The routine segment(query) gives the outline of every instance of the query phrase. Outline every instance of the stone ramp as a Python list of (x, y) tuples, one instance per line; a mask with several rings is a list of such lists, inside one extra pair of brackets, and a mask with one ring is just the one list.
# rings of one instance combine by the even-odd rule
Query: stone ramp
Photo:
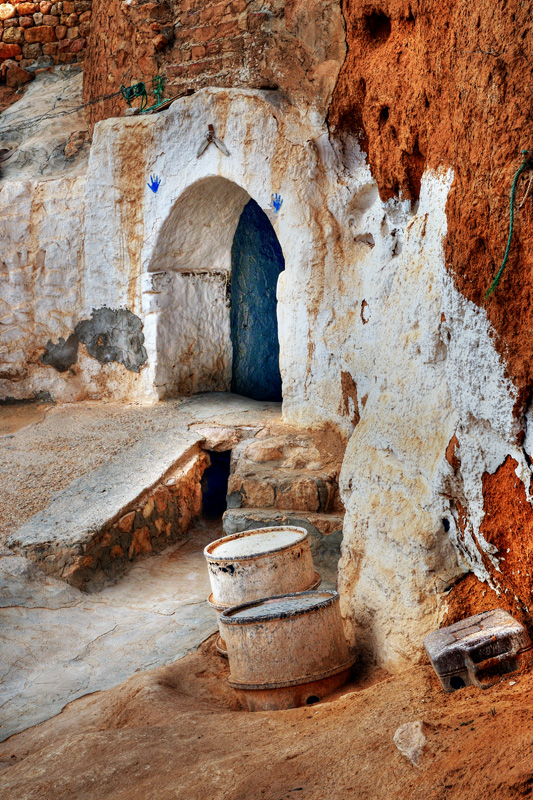
[(47, 508), (32, 517), (5, 541), (9, 548), (37, 563), (47, 574), (62, 578), (78, 588), (93, 589), (124, 571), (127, 564), (137, 556), (160, 550), (184, 537), (193, 518), (201, 512), (201, 478), (209, 459), (199, 446), (203, 440), (200, 435), (184, 430), (179, 432), (160, 431), (142, 439), (123, 451), (111, 462), (73, 481), (67, 488), (55, 495)]

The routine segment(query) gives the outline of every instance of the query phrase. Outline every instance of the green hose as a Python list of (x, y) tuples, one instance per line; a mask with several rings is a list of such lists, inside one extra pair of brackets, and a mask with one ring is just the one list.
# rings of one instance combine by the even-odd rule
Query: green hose
[(533, 160), (529, 156), (529, 151), (522, 150), (523, 162), (515, 174), (512, 185), (510, 204), (510, 223), (508, 240), (502, 264), (492, 284), (485, 294), (485, 300), (488, 299), (498, 286), (500, 279), (506, 265), (509, 256), (514, 226), (514, 203), (517, 184), (521, 174), (527, 169), (533, 168)]

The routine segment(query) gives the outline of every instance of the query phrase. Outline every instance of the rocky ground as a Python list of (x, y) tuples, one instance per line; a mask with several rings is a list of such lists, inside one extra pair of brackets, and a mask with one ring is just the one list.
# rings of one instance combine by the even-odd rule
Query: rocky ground
[[(213, 637), (196, 651), (170, 666), (136, 675), (117, 688), (78, 699), (52, 720), (9, 739), (0, 747), (0, 788), (3, 800), (129, 800), (133, 797), (162, 800), (350, 800), (504, 800), (530, 796), (533, 785), (532, 675), (511, 675), (490, 690), (465, 689), (450, 695), (443, 694), (430, 666), (422, 666), (392, 677), (381, 671), (355, 674), (354, 682), (319, 705), (279, 712), (243, 713), (226, 681), (228, 663), (216, 654)], [(392, 738), (399, 725), (417, 720), (424, 720), (426, 743), (417, 767), (397, 750)]]

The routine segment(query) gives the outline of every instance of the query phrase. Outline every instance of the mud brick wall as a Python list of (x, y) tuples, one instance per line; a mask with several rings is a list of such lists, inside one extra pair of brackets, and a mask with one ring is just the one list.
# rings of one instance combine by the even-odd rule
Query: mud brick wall
[[(12, 0), (12, 2), (0, 3), (0, 77), (9, 85), (16, 85), (30, 81), (35, 67), (47, 67), (53, 65), (83, 61), (90, 27), (92, 0), (64, 0), (54, 3), (49, 0), (38, 2), (23, 2)], [(25, 76), (20, 70), (25, 70)]]

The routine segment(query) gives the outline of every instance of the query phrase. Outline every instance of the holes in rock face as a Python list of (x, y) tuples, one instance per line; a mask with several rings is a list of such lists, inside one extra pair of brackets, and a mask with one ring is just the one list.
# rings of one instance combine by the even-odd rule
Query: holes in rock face
[(465, 687), (465, 683), (464, 681), (461, 677), (457, 676), (453, 676), (450, 680), (450, 684), (453, 690), (458, 690)]
[(306, 705), (312, 705), (317, 703), (321, 701), (319, 697), (315, 695), (310, 695), (306, 700)]
[(405, 20), (406, 23), (408, 27), (413, 28), (415, 24), (415, 18), (413, 13), (411, 9), (409, 9), (409, 13)]
[(373, 235), (370, 233), (366, 233), (364, 234), (360, 234), (355, 237), (354, 240), (356, 242), (365, 244), (372, 248), (375, 246), (375, 241)]
[(364, 17), (364, 26), (370, 37), (374, 42), (382, 44), (388, 39), (391, 33), (391, 20), (386, 14), (379, 12), (372, 12), (372, 13)]
[(385, 125), (389, 118), (389, 109), (386, 105), (380, 110), (379, 117), (379, 126), (380, 128), (384, 126)]
[(450, 528), (450, 523), (448, 519), (443, 517), (442, 522), (445, 532), (449, 532)]
[(206, 469), (202, 478), (203, 512), (205, 517), (209, 519), (216, 519), (220, 518), (226, 509), (226, 500), (230, 470), (231, 450), (219, 452), (209, 451), (211, 462), (210, 466)]

